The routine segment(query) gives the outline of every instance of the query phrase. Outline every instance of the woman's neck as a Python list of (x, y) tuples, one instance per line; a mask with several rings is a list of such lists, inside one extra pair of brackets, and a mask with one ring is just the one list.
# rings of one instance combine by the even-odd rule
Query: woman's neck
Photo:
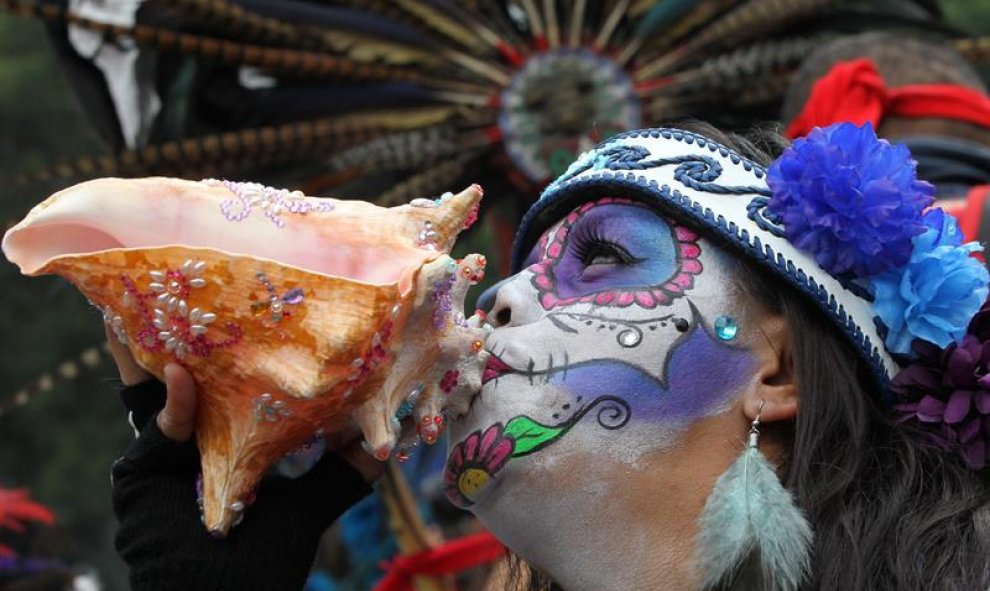
[[(678, 434), (677, 444), (633, 457), (605, 449), (595, 460), (584, 454), (565, 454), (555, 457), (544, 457), (527, 467), (526, 474), (516, 474), (523, 480), (494, 493), (473, 510), (482, 522), (516, 553), (552, 578), (567, 591), (599, 591), (603, 589), (691, 591), (698, 581), (693, 567), (698, 521), (716, 480), (728, 467), (743, 448), (748, 423), (741, 413), (727, 413), (696, 421)], [(779, 451), (769, 440), (762, 451), (773, 461), (779, 459)], [(706, 450), (700, 458), (690, 450)]]

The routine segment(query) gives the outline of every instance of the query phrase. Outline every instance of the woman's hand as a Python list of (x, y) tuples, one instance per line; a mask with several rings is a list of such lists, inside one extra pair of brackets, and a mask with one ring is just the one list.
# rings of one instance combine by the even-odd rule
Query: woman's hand
[(128, 348), (120, 342), (108, 325), (105, 325), (105, 331), (111, 354), (117, 366), (121, 381), (124, 386), (133, 386), (153, 378), (151, 374), (142, 368), (136, 361)]
[(303, 585), (323, 531), (344, 511), (371, 491), (367, 485), (381, 475), (385, 467), (361, 449), (357, 435), (337, 433), (328, 440), (328, 450), (310, 471), (296, 479), (266, 478), (259, 488), (256, 502), (246, 510), (243, 522), (224, 540), (212, 539), (201, 522), (196, 500), (196, 481), (199, 470), (199, 455), (193, 440), (197, 402), (197, 387), (190, 373), (178, 364), (166, 365), (164, 386), (138, 365), (128, 349), (109, 334), (110, 349), (125, 385), (121, 393), (140, 435), (113, 467), (113, 505), (120, 524), (116, 541), (117, 550), (130, 568), (132, 591), (178, 589), (299, 590)]
[[(181, 443), (189, 440), (194, 431), (197, 402), (196, 384), (190, 373), (180, 365), (172, 363), (164, 367), (166, 391), (166, 404), (158, 413), (156, 420), (159, 430), (170, 440)], [(327, 450), (334, 452), (346, 461), (370, 484), (376, 481), (384, 472), (385, 464), (376, 460), (360, 446), (361, 434), (357, 429), (335, 433), (327, 439)], [(119, 342), (108, 326), (106, 332), (111, 354), (117, 366), (123, 386), (134, 386), (155, 378), (139, 365), (128, 348)]]

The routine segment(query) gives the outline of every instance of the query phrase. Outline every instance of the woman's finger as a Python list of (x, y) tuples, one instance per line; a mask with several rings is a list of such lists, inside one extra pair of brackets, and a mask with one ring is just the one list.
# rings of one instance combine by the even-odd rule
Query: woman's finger
[(105, 330), (111, 354), (117, 366), (122, 383), (126, 386), (131, 386), (146, 381), (153, 376), (145, 370), (137, 363), (128, 347), (120, 342), (109, 326), (105, 326)]
[(158, 414), (157, 423), (160, 430), (165, 436), (177, 442), (184, 442), (192, 436), (195, 426), (195, 420), (197, 401), (196, 385), (190, 373), (185, 369), (177, 364), (171, 363), (164, 368), (167, 396), (165, 407)]

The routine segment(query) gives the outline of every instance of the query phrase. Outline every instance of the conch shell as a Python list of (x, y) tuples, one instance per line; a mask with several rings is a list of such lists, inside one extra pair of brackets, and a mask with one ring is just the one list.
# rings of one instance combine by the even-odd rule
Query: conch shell
[(58, 274), (68, 279), (100, 309), (119, 340), (128, 345), (139, 363), (161, 380), (166, 363), (181, 362), (197, 380), (200, 396), (196, 433), (202, 461), (204, 522), (211, 531), (223, 536), (240, 520), (262, 475), (279, 459), (322, 430), (340, 429), (354, 419), (363, 432), (369, 452), (386, 459), (399, 444), (396, 413), (413, 414), (424, 440), (432, 444), (442, 426), (443, 399), (455, 389), (480, 388), (485, 332), (478, 317), (464, 318), (464, 291), (483, 276), (484, 257), (472, 254), (457, 262), (447, 255), (458, 233), (473, 221), (483, 192), (477, 185), (435, 200), (417, 199), (409, 205), (386, 209), (365, 202), (313, 198), (252, 183), (150, 179), (97, 179), (65, 189), (41, 203), (3, 237), (3, 253), (27, 275)]

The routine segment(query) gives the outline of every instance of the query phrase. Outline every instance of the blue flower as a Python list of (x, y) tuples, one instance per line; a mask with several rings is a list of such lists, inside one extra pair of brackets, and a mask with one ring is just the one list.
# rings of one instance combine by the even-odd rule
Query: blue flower
[(936, 247), (948, 245), (953, 246), (961, 246), (963, 239), (963, 235), (954, 216), (947, 214), (940, 208), (933, 208), (924, 214), (923, 221), (925, 228), (924, 232), (913, 239), (914, 251), (930, 250)]
[(921, 214), (934, 195), (934, 186), (916, 178), (916, 165), (905, 146), (877, 138), (870, 123), (860, 127), (850, 123), (842, 123), (823, 128), (816, 128), (805, 138), (799, 139), (778, 159), (769, 166), (767, 179), (773, 193), (768, 208), (782, 220), (787, 239), (800, 249), (812, 254), (823, 269), (835, 276), (867, 277), (907, 264), (913, 249), (912, 238), (925, 231)]
[(910, 353), (913, 339), (922, 339), (943, 348), (962, 339), (971, 320), (987, 298), (990, 275), (982, 263), (970, 255), (983, 249), (975, 242), (961, 244), (962, 237), (954, 218), (937, 209), (925, 214), (924, 219), (927, 229), (913, 240), (913, 251), (905, 268), (891, 270), (871, 279), (872, 290), (875, 297), (874, 310), (888, 330), (885, 342), (889, 351), (906, 355)]

